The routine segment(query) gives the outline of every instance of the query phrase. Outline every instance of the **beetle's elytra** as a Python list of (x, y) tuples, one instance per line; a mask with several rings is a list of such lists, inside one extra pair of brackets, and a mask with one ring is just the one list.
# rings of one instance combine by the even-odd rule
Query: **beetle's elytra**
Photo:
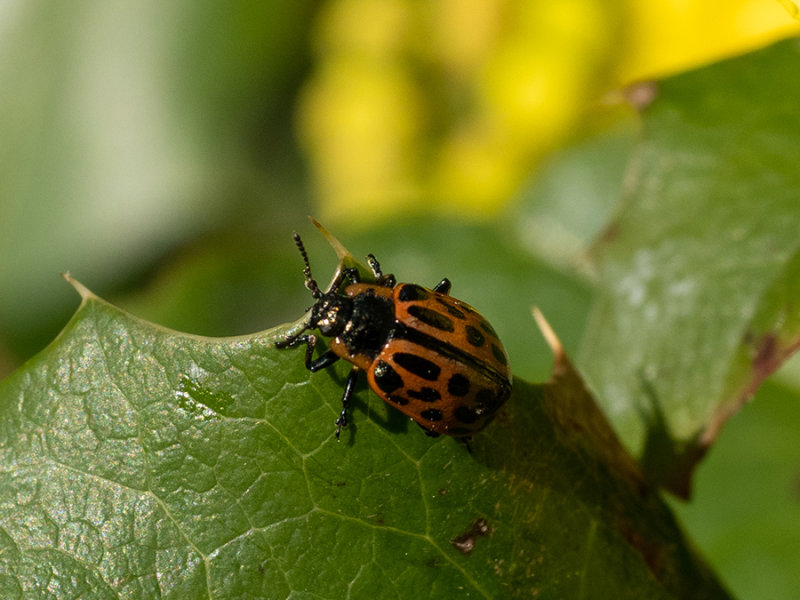
[[(445, 278), (432, 289), (409, 283), (397, 283), (393, 274), (383, 274), (376, 258), (369, 254), (368, 263), (375, 277), (375, 283), (362, 283), (357, 268), (344, 268), (324, 293), (312, 276), (308, 257), (300, 237), (295, 233), (294, 238), (304, 262), (305, 284), (315, 299), (306, 328), (276, 344), (280, 349), (306, 344), (305, 366), (314, 373), (342, 359), (354, 364), (345, 384), (341, 412), (336, 421), (336, 437), (348, 422), (349, 404), (359, 371), (365, 371), (370, 388), (386, 402), (414, 420), (430, 435), (442, 434), (466, 439), (484, 427), (510, 395), (512, 378), (505, 350), (492, 326), (468, 304), (449, 296), (451, 282)], [(330, 340), (328, 351), (313, 359), (317, 336), (306, 331), (312, 329)]]

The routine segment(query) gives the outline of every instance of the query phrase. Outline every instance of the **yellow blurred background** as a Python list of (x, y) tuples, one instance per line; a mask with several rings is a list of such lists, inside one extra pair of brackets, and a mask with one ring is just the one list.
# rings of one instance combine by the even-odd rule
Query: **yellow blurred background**
[(479, 219), (503, 209), (541, 158), (573, 137), (607, 119), (619, 97), (611, 93), (628, 83), (660, 77), (763, 45), (799, 31), (786, 5), (774, 0), (740, 0), (702, 3), (673, 0), (561, 0), (557, 2), (514, 0), (327, 0), (317, 15), (312, 33), (314, 67), (298, 103), (298, 130), (311, 165), (320, 217), (330, 223), (344, 222), (366, 224), (400, 214), (434, 212)]

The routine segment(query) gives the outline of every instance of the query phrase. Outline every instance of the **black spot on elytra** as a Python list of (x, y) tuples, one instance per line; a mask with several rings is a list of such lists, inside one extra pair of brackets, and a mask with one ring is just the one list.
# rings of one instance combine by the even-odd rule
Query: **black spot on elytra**
[(453, 396), (461, 397), (466, 395), (469, 392), (470, 384), (469, 380), (461, 374), (457, 373), (450, 377), (448, 384), (448, 393)]
[(454, 414), (457, 419), (463, 423), (468, 424), (472, 424), (476, 422), (481, 416), (473, 409), (465, 405), (460, 405), (455, 409)]
[(477, 415), (483, 415), (493, 411), (496, 407), (497, 399), (495, 392), (488, 388), (483, 388), (476, 394), (475, 399), (477, 406), (474, 410)]
[(485, 320), (481, 320), (480, 325), (481, 328), (487, 333), (492, 336), (496, 338), (498, 337), (496, 332), (492, 326)]
[(437, 409), (427, 409), (420, 412), (420, 416), (426, 420), (431, 422), (442, 421), (443, 415), (441, 411)]
[(424, 358), (414, 354), (399, 352), (393, 355), (393, 358), (396, 363), (413, 374), (430, 381), (436, 381), (441, 373), (440, 367), (434, 363)]
[(493, 355), (497, 361), (503, 365), (507, 365), (507, 359), (504, 352), (495, 344), (491, 344), (491, 348)]
[(429, 292), (419, 285), (413, 284), (405, 284), (398, 293), (398, 300), (403, 302), (418, 301), (426, 300), (429, 296)]
[(405, 406), (409, 403), (408, 399), (402, 396), (396, 395), (387, 395), (387, 399), (393, 403), (401, 406)]
[(406, 394), (411, 398), (427, 402), (435, 402), (441, 399), (440, 393), (436, 390), (429, 387), (424, 387), (419, 390), (407, 390)]
[(384, 393), (389, 394), (403, 386), (403, 381), (401, 377), (389, 364), (382, 360), (379, 360), (373, 371), (374, 380), (379, 389)]
[(464, 313), (447, 302), (440, 298), (436, 298), (437, 302), (444, 307), (447, 312), (452, 316), (461, 320), (464, 320), (466, 317)]
[(467, 342), (473, 346), (478, 347), (482, 346), (485, 342), (485, 338), (483, 334), (476, 328), (468, 324), (465, 329)]
[(454, 332), (454, 323), (449, 317), (441, 313), (423, 306), (417, 305), (411, 305), (408, 309), (409, 314), (415, 317), (424, 323), (441, 331)]

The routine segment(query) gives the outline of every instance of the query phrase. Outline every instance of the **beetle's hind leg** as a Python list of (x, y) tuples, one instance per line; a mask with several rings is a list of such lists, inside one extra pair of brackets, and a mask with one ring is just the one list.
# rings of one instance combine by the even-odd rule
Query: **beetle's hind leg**
[[(455, 438), (458, 443), (465, 447), (468, 453), (473, 453), (470, 446), (471, 436), (464, 436)], [(419, 423), (417, 423), (427, 436), (432, 437), (438, 437), (442, 434), (431, 430)]]
[(351, 370), (346, 381), (345, 388), (342, 398), (342, 409), (335, 423), (336, 427), (336, 431), (335, 434), (338, 441), (339, 440), (341, 428), (347, 426), (348, 422), (347, 414), (350, 407), (350, 403), (354, 390), (358, 375), (360, 371), (359, 367), (355, 366)]
[(423, 431), (427, 436), (435, 438), (440, 436), (441, 434), (430, 429), (429, 429), (420, 423), (417, 422), (417, 424)]

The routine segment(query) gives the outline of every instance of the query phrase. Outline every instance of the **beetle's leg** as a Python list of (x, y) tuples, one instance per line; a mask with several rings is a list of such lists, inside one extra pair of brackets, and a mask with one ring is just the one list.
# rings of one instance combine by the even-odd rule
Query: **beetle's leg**
[(305, 359), (305, 366), (310, 372), (315, 372), (327, 367), (336, 362), (340, 357), (331, 350), (327, 351), (314, 360), (312, 357), (317, 341), (317, 337), (312, 334), (307, 334), (283, 341), (276, 342), (275, 347), (281, 349), (292, 348), (304, 343), (306, 344)]
[(420, 423), (417, 422), (417, 424), (424, 432), (427, 436), (432, 437), (439, 437), (441, 434), (429, 429)]
[(373, 254), (368, 254), (367, 259), (368, 265), (372, 271), (376, 279), (376, 280), (383, 279), (383, 274), (379, 262)]
[(305, 365), (308, 370), (312, 372), (316, 372), (329, 366), (336, 362), (340, 357), (331, 350), (328, 350), (315, 359), (312, 359), (317, 340), (316, 335), (309, 334), (302, 337), (301, 339), (306, 342), (307, 346), (305, 354)]
[(331, 283), (326, 293), (329, 293), (337, 291), (345, 280), (349, 280), (352, 283), (360, 283), (360, 274), (355, 267), (348, 267), (339, 271), (337, 275)]
[(448, 296), (451, 288), (451, 283), (449, 279), (443, 278), (433, 289), (433, 291), (441, 293)]
[(383, 274), (379, 262), (373, 254), (369, 254), (367, 257), (369, 267), (370, 267), (376, 280), (376, 284), (382, 286), (393, 288), (396, 284), (396, 280), (393, 274)]
[(286, 338), (282, 340), (275, 342), (275, 347), (279, 349), (283, 349), (292, 348), (303, 343), (307, 343), (306, 336), (304, 335), (294, 335), (296, 336)]
[(346, 381), (345, 388), (342, 398), (342, 409), (335, 423), (336, 427), (336, 431), (335, 433), (337, 440), (339, 439), (341, 428), (347, 426), (348, 422), (347, 417), (347, 412), (350, 406), (350, 400), (353, 394), (354, 388), (360, 369), (355, 365), (351, 370)]
[(306, 366), (310, 372), (315, 372), (327, 367), (338, 361), (340, 357), (331, 350), (328, 350), (317, 358), (311, 361), (310, 354), (307, 350), (306, 362)]
[(356, 267), (349, 267), (342, 270), (343, 280), (346, 279), (350, 281), (350, 283), (361, 283), (361, 278), (360, 273)]
[[(471, 436), (464, 436), (455, 438), (457, 442), (461, 444), (466, 448), (467, 452), (471, 454), (472, 452), (470, 445)], [(431, 430), (419, 423), (417, 423), (427, 436), (432, 437), (439, 437), (441, 434)]]

